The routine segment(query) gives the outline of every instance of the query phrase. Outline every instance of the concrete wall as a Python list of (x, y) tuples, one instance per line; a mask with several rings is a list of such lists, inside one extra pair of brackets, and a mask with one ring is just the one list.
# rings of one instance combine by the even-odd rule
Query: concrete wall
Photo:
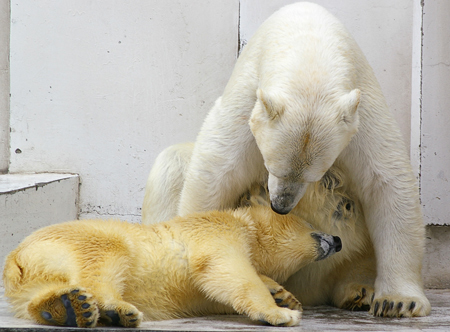
[(444, 225), (450, 225), (450, 130), (450, 55), (450, 2), (446, 0), (430, 0), (424, 1), (423, 16), (422, 82), (421, 80), (422, 94), (421, 127), (421, 160), (421, 194), (424, 214), (427, 222), (431, 224)]
[(215, 1), (148, 0), (132, 1), (45, 0), (39, 1), (13, 0), (11, 4), (11, 132), (11, 172), (50, 171), (78, 173), (81, 179), (80, 198), (80, 217), (116, 217), (136, 221), (140, 220), (140, 211), (146, 179), (154, 159), (161, 150), (171, 144), (195, 139), (204, 117), (216, 98), (220, 96), (234, 65), (237, 49), (239, 4), (237, 0), (219, 2)]
[(8, 171), (9, 163), (9, 86), (9, 51), (10, 29), (10, 0), (0, 0), (0, 173), (5, 173)]

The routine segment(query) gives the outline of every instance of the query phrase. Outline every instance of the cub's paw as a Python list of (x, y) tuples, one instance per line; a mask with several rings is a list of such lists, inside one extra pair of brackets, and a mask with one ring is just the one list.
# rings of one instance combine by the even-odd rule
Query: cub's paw
[(274, 309), (267, 313), (263, 315), (262, 319), (259, 319), (263, 322), (274, 326), (294, 326), (299, 324), (302, 316), (302, 312), (297, 310), (293, 310), (285, 308), (277, 308), (279, 309)]
[(275, 289), (270, 289), (271, 294), (274, 298), (275, 302), (279, 307), (288, 308), (292, 310), (302, 311), (302, 306), (300, 302), (295, 298), (293, 294), (292, 294), (286, 290), (281, 286), (280, 286)]
[(110, 305), (106, 306), (100, 311), (101, 317), (101, 321), (102, 325), (112, 326), (129, 327), (138, 327), (142, 321), (143, 315), (137, 308), (130, 304), (126, 302), (121, 302), (114, 305)]
[(265, 206), (270, 206), (269, 201), (268, 193), (264, 186), (261, 185), (257, 183), (253, 184), (249, 190), (241, 196), (238, 206), (242, 207)]
[(49, 325), (54, 325), (76, 327), (95, 327), (99, 316), (98, 306), (96, 300), (82, 288), (71, 288), (69, 289), (61, 289), (51, 292), (39, 300), (33, 300), (28, 307), (31, 316), (35, 318), (38, 323)]
[(425, 316), (429, 314), (431, 308), (429, 303), (427, 299), (424, 300), (417, 297), (386, 296), (377, 298), (376, 296), (373, 301), (369, 312), (375, 316), (382, 317), (414, 317)]
[(346, 299), (343, 300), (341, 305), (339, 305), (340, 308), (355, 311), (369, 311), (372, 299), (374, 293), (374, 289), (369, 286), (353, 285), (348, 291), (348, 295)]

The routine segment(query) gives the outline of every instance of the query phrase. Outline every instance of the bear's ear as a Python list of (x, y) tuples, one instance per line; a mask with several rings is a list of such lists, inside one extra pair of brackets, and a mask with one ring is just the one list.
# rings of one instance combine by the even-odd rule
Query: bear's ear
[(347, 123), (352, 121), (351, 120), (354, 116), (357, 110), (358, 106), (360, 102), (361, 93), (359, 89), (354, 89), (347, 94), (340, 98), (340, 103), (343, 110), (342, 119), (342, 120)]
[(257, 89), (257, 97), (259, 101), (260, 101), (266, 112), (271, 121), (272, 120), (273, 120), (282, 114), (284, 109), (283, 107), (277, 107), (277, 105), (273, 102), (271, 98), (269, 98), (266, 94), (265, 95), (261, 89)]

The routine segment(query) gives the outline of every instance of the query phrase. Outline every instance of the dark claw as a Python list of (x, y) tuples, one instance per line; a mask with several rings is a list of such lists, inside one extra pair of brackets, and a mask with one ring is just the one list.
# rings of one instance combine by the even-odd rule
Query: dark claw
[(279, 298), (276, 298), (275, 301), (276, 303), (280, 303), (284, 301), (283, 300)]
[(401, 303), (400, 301), (397, 306), (397, 309), (400, 310), (402, 309), (403, 305), (402, 301)]
[(389, 310), (393, 310), (395, 304), (392, 300), (390, 303)]
[(91, 322), (86, 322), (85, 325), (88, 326), (92, 325), (94, 321), (89, 321)]
[(129, 320), (129, 322), (134, 322), (138, 320), (136, 319), (133, 319)]
[(287, 304), (282, 304), (284, 305), (280, 305), (280, 307), (284, 308), (288, 308), (290, 306)]
[(82, 301), (86, 300), (87, 297), (84, 295), (80, 295), (79, 297), (78, 295), (78, 300)]
[(362, 297), (365, 297), (366, 295), (366, 289), (364, 288), (362, 288), (361, 292), (362, 290)]
[(88, 303), (84, 303), (80, 306), (84, 309), (86, 309), (90, 307), (90, 304)]
[(374, 292), (371, 299), (371, 303), (373, 303), (375, 294)]
[(358, 295), (354, 298), (354, 301), (359, 301), (357, 300), (361, 299), (361, 297), (362, 296)]
[(71, 294), (75, 294), (79, 292), (81, 290), (78, 289), (74, 289), (76, 290), (72, 290), (71, 293)]
[(387, 300), (384, 300), (382, 306), (382, 312), (386, 312), (385, 311), (387, 304)]
[(378, 315), (377, 314), (379, 308), (379, 304), (378, 300), (375, 304), (374, 309), (374, 315)]
[(131, 316), (135, 314), (132, 312), (128, 313), (127, 312), (126, 316)]
[(415, 308), (416, 304), (415, 302), (411, 302), (409, 309), (409, 311), (411, 311)]

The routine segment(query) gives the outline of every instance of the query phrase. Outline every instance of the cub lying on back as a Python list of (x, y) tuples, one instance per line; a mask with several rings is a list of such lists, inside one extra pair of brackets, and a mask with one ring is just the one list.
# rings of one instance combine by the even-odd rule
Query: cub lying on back
[(199, 213), (148, 226), (116, 221), (74, 221), (46, 227), (31, 234), (7, 257), (3, 277), (6, 295), (18, 317), (31, 319), (41, 324), (86, 327), (109, 325), (137, 327), (143, 319), (158, 320), (192, 316), (238, 312), (248, 315), (251, 319), (265, 321), (273, 325), (293, 326), (299, 323), (301, 316), (301, 304), (279, 284), (308, 263), (326, 258), (341, 249), (341, 239), (314, 230), (302, 219), (293, 215), (280, 216), (264, 206), (252, 206), (231, 211)]

